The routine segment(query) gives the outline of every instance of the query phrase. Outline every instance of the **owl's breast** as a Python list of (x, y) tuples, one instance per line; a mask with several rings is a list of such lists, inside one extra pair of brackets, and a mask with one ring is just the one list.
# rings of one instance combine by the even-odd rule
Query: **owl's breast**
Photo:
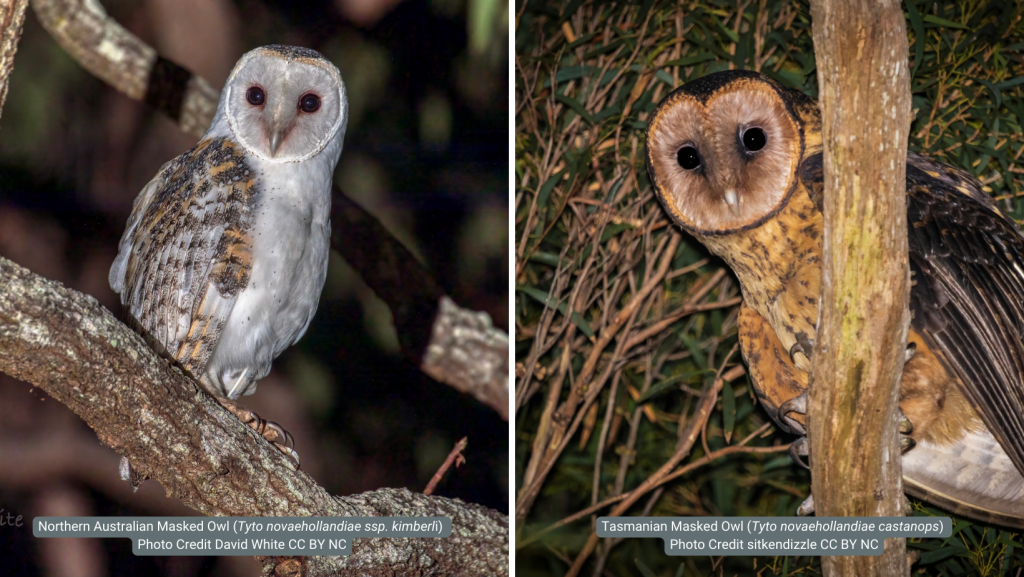
[[(811, 340), (815, 337), (818, 314), (818, 300), (820, 289), (822, 242), (822, 216), (804, 190), (797, 190), (787, 205), (774, 217), (755, 228), (726, 235), (698, 237), (714, 253), (725, 260), (740, 282), (745, 303), (768, 321), (787, 350), (797, 342), (801, 332)], [(797, 367), (804, 371), (809, 370), (809, 361), (804, 355), (797, 355)]]
[[(252, 232), (252, 271), (247, 286), (242, 290), (224, 327), (220, 342), (210, 363), (223, 367), (222, 372), (231, 373), (231, 368), (250, 367), (253, 380), (261, 378), (269, 372), (273, 359), (299, 339), (305, 332), (316, 310), (327, 272), (330, 236), (329, 214), (330, 206), (330, 182), (298, 182), (290, 178), (269, 178), (263, 181)], [(241, 394), (250, 394), (255, 388), (250, 386)]]

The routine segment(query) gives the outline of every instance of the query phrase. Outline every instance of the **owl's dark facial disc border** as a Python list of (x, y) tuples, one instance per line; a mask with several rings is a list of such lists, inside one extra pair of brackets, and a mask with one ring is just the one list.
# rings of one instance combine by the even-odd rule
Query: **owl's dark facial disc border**
[[(803, 127), (797, 120), (798, 116), (793, 107), (791, 92), (807, 97), (801, 93), (781, 87), (777, 82), (757, 72), (742, 70), (734, 70), (715, 73), (693, 80), (675, 89), (663, 98), (652, 113), (645, 136), (645, 161), (654, 191), (666, 213), (674, 223), (689, 233), (704, 236), (724, 236), (738, 233), (757, 228), (776, 215), (787, 205), (798, 187), (799, 181), (797, 175), (805, 154), (805, 137)], [(776, 207), (755, 221), (739, 227), (723, 230), (705, 230), (684, 223), (675, 213), (664, 189), (659, 183), (653, 168), (651, 145), (650, 127), (662, 113), (663, 109), (675, 103), (678, 98), (687, 96), (704, 104), (715, 94), (738, 79), (758, 79), (768, 84), (780, 98), (796, 129), (799, 137), (798, 157), (791, 185)]]

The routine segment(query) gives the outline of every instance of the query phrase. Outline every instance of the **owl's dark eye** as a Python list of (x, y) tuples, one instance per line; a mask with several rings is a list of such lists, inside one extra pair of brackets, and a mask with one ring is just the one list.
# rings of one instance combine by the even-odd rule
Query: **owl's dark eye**
[(695, 147), (688, 145), (679, 149), (677, 153), (677, 161), (680, 166), (686, 170), (693, 170), (697, 168), (701, 165), (701, 159)]
[(764, 148), (767, 141), (767, 137), (764, 131), (759, 128), (749, 128), (742, 133), (741, 140), (744, 147), (748, 152), (756, 152)]
[(258, 86), (251, 86), (246, 93), (246, 99), (248, 103), (254, 106), (261, 106), (265, 103), (266, 97), (265, 91)]
[(299, 107), (303, 112), (310, 113), (314, 113), (320, 108), (321, 100), (316, 94), (308, 93), (299, 98)]

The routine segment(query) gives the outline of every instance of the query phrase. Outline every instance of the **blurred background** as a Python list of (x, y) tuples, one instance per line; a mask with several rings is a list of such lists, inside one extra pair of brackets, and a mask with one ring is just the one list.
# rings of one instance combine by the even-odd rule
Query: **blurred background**
[[(317, 48), (339, 67), (347, 86), (351, 112), (344, 150), (334, 179), (349, 195), (368, 209), (436, 273), (445, 290), (461, 306), (489, 313), (497, 326), (507, 331), (508, 219), (508, 0), (107, 0), (101, 3), (111, 16), (158, 51), (220, 87), (243, 52), (272, 42)], [(468, 436), (467, 464), (449, 471), (436, 493), (508, 512), (508, 426), (493, 410), (423, 375), (401, 356), (388, 309), (341, 258), (334, 253), (316, 318), (303, 340), (282, 355), (245, 405), (293, 433), (304, 470), (334, 494), (353, 494), (386, 486), (423, 490), (458, 438)], [(0, 126), (0, 254), (41, 275), (92, 295), (113, 312), (120, 309), (106, 277), (134, 198), (162, 164), (196, 143), (167, 119), (120, 94), (83, 70), (43, 30), (29, 9)], [(157, 481), (146, 481), (135, 495), (117, 474), (118, 459), (77, 416), (39, 390), (0, 374), (0, 553), (7, 575), (256, 575), (260, 568), (251, 557), (133, 557), (128, 540), (33, 539), (29, 521), (39, 515), (187, 515), (195, 513), (164, 494)], [(24, 525), (10, 527), (19, 514)]]

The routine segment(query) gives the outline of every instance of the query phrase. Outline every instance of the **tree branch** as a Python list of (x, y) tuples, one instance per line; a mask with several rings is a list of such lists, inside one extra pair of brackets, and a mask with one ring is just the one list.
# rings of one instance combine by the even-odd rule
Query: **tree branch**
[(10, 74), (13, 70), (15, 56), (23, 28), (24, 18), (28, 0), (0, 0), (0, 110), (2, 110), (7, 94)]
[[(905, 168), (911, 104), (908, 70), (908, 41), (899, 0), (833, 2), (828, 0), (811, 0), (812, 28), (819, 80), (824, 154), (824, 233), (821, 308), (810, 373), (808, 417), (813, 496), (818, 516), (901, 516), (903, 495), (897, 413), (909, 320), (909, 283), (905, 188)], [(822, 557), (825, 575), (908, 575), (904, 539), (887, 540), (884, 554), (877, 557)]]
[[(508, 420), (508, 372), (509, 346), (507, 333), (495, 328), (486, 314), (462, 310), (446, 297), (433, 275), (377, 219), (334, 186), (332, 198), (332, 245), (390, 308), (403, 353), (432, 378), (474, 396)], [(178, 123), (182, 131), (200, 138), (211, 123), (220, 94), (207, 81), (159, 55), (155, 50), (110, 18), (96, 0), (32, 0), (33, 9), (43, 26), (60, 45), (86, 69), (132, 99), (146, 102)]]
[(402, 489), (384, 489), (348, 497), (333, 497), (302, 471), (294, 471), (286, 457), (201, 391), (190, 379), (152, 351), (141, 338), (90, 297), (39, 276), (0, 257), (0, 371), (39, 387), (80, 415), (104, 444), (130, 460), (140, 474), (159, 481), (169, 495), (206, 515), (266, 516), (450, 516), (454, 533), (447, 539), (359, 539), (350, 557), (262, 558), (267, 575), (305, 565), (306, 575), (508, 575), (508, 517), (481, 506), (446, 498), (425, 496)]

